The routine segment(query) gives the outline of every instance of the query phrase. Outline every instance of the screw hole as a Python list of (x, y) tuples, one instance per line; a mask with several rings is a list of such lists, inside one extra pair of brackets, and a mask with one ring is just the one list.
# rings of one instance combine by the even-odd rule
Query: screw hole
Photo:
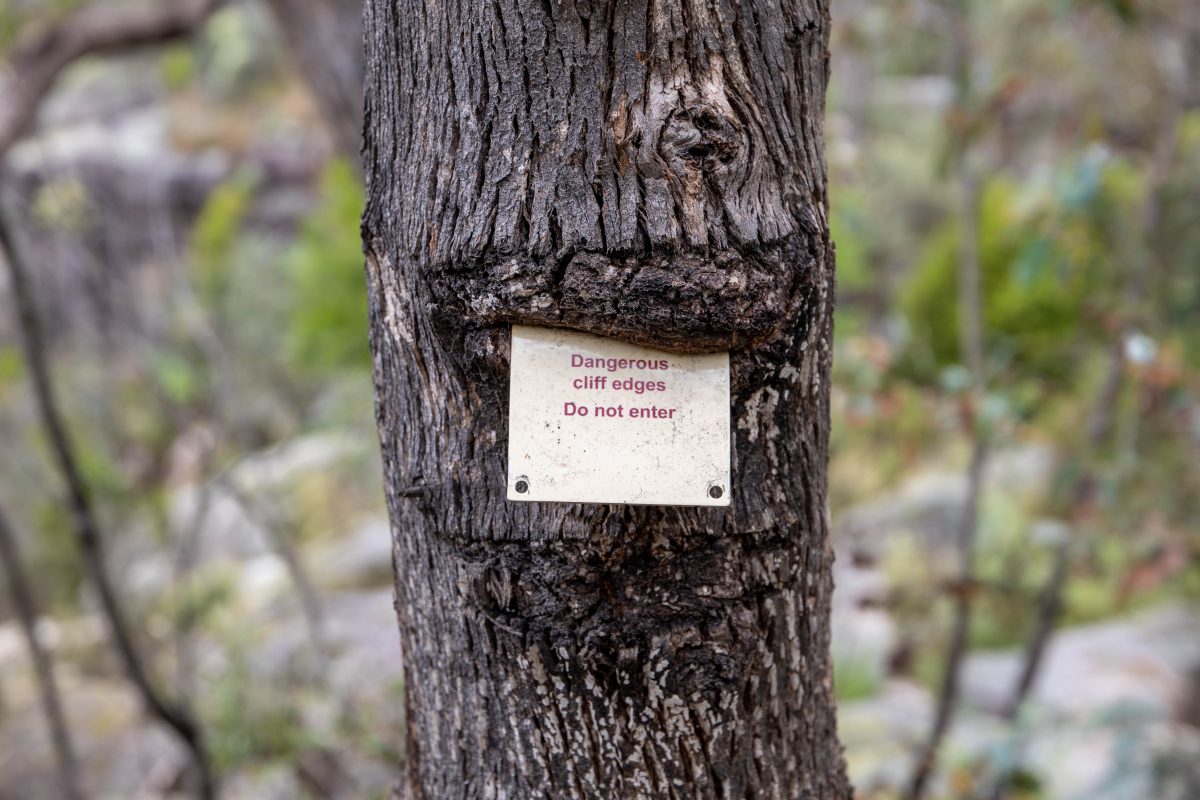
[(711, 498), (716, 499), (720, 499), (723, 495), (724, 491), (722, 487), (718, 485), (714, 485), (709, 487), (708, 494)]
[(517, 480), (514, 487), (517, 493), (523, 494), (528, 492), (529, 488), (529, 484), (528, 481), (522, 478)]

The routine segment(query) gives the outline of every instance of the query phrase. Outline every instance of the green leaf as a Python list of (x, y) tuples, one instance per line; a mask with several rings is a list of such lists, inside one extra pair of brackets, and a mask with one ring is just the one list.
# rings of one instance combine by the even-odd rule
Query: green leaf
[(299, 236), (287, 256), (293, 291), (293, 309), (290, 321), (290, 356), (302, 370), (311, 372), (369, 366), (366, 290), (359, 222), (364, 199), (363, 188), (350, 166), (344, 160), (333, 160), (322, 176), (318, 206), (302, 222)]

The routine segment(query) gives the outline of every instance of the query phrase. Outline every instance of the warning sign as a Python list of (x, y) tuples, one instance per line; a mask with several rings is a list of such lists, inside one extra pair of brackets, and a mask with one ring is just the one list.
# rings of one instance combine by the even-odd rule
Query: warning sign
[(512, 326), (508, 477), (508, 500), (703, 506), (728, 506), (730, 491), (730, 402), (728, 353), (689, 355), (670, 353), (576, 332)]

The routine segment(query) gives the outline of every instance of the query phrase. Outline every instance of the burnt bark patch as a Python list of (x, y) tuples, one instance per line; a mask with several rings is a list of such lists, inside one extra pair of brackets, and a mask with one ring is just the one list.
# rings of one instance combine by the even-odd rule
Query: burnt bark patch
[(434, 278), (433, 293), (443, 312), (458, 317), (461, 326), (513, 323), (569, 328), (678, 352), (705, 352), (747, 348), (774, 335), (783, 323), (804, 312), (799, 292), (816, 265), (806, 237), (796, 237), (786, 242), (745, 253), (730, 249), (709, 255), (689, 252), (647, 256), (613, 256), (595, 252), (576, 252), (558, 263), (516, 256), (446, 270)]

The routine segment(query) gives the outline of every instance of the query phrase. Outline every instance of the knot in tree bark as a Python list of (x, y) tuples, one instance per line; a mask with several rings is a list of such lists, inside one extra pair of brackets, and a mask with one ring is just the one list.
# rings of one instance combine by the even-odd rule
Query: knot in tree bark
[(733, 162), (742, 158), (746, 148), (740, 123), (734, 118), (713, 105), (701, 103), (680, 108), (669, 115), (659, 143), (659, 153), (677, 175), (686, 170), (695, 170), (706, 173), (717, 173)]

